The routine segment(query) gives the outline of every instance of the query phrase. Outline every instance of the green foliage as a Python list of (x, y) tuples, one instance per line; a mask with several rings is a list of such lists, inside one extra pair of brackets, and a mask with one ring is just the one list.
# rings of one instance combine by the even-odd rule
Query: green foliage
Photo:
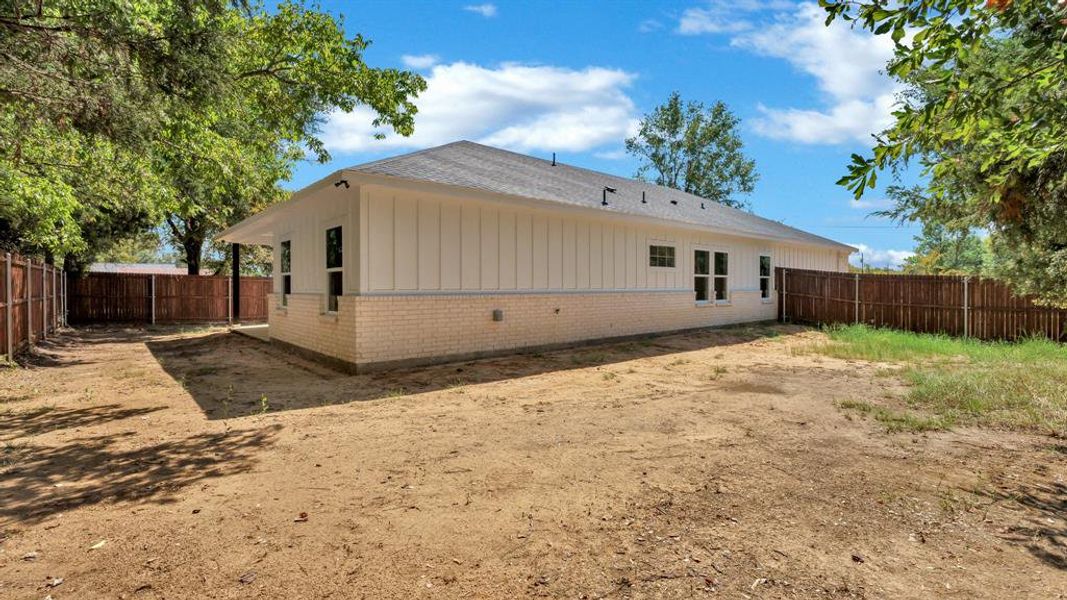
[(930, 182), (922, 196), (900, 199), (892, 214), (901, 219), (943, 223), (957, 228), (982, 228), (990, 230), (993, 247), (1002, 257), (996, 272), (1023, 293), (1034, 293), (1048, 303), (1067, 305), (1067, 199), (1067, 49), (1067, 4), (1043, 0), (993, 1), (982, 7), (964, 0), (908, 0), (890, 5), (878, 0), (820, 0), (828, 13), (827, 23), (839, 18), (880, 35), (890, 35), (897, 47), (887, 72), (909, 86), (888, 130), (878, 135), (870, 157), (854, 155), (847, 175), (839, 181), (859, 196), (876, 185), (879, 170), (895, 170), (917, 159)]
[(644, 160), (636, 176), (644, 180), (651, 172), (656, 184), (678, 189), (731, 207), (746, 208), (748, 203), (733, 196), (738, 193), (747, 194), (752, 192), (758, 177), (754, 161), (744, 155), (742, 141), (736, 129), (740, 122), (723, 102), (717, 102), (710, 108), (699, 102), (683, 102), (678, 92), (673, 92), (665, 103), (642, 118), (637, 135), (626, 140), (626, 151)]
[(21, 0), (0, 9), (0, 139), (0, 243), (24, 251), (72, 255), (84, 261), (119, 238), (145, 231), (164, 220), (171, 239), (185, 252), (192, 271), (197, 270), (204, 244), (213, 233), (286, 196), (276, 184), (290, 176), (293, 165), (309, 151), (320, 162), (329, 158), (317, 134), (326, 113), (366, 105), (378, 112), (376, 123), (408, 136), (414, 129), (414, 97), (426, 87), (421, 77), (409, 72), (368, 67), (361, 56), (369, 43), (358, 35), (348, 39), (339, 20), (326, 13), (286, 1), (269, 9), (254, 3), (92, 0), (60, 0), (44, 4)]
[(951, 423), (946, 419), (938, 417), (930, 417), (919, 415), (911, 411), (897, 410), (863, 401), (849, 400), (843, 400), (836, 404), (842, 409), (855, 411), (871, 416), (885, 426), (887, 432), (891, 433), (904, 432), (920, 433), (918, 432), (945, 430), (951, 428)]
[(203, 68), (221, 48), (211, 26), (223, 11), (216, 3), (187, 4), (170, 2), (101, 0), (89, 3), (73, 0), (57, 0), (46, 3), (14, 0), (0, 8), (0, 138), (0, 243), (11, 249), (43, 254), (88, 253), (110, 242), (112, 236), (142, 229), (159, 217), (156, 208), (166, 193), (152, 170), (149, 148), (170, 98), (192, 100), (211, 96), (213, 70)]
[(900, 363), (904, 366), (897, 372), (911, 385), (905, 399), (912, 413), (886, 409), (885, 422), (903, 424), (912, 419), (947, 427), (957, 424), (981, 425), (1034, 430), (1062, 435), (1067, 433), (1067, 347), (1041, 338), (1014, 343), (990, 342), (855, 326), (829, 328), (830, 342), (812, 349), (817, 352), (838, 358)]
[(161, 239), (159, 232), (153, 229), (115, 240), (112, 244), (103, 249), (94, 257), (96, 261), (122, 263), (141, 263), (176, 264), (177, 256), (166, 248)]
[[(271, 247), (243, 245), (240, 250), (240, 258), (241, 274), (245, 276), (271, 276), (273, 267), (273, 252)], [(232, 254), (230, 244), (217, 241), (205, 242), (201, 258), (201, 270), (214, 275), (227, 275), (231, 273)]]
[[(980, 275), (991, 267), (992, 260), (990, 246), (968, 228), (957, 229), (937, 221), (928, 221), (923, 223), (922, 233), (912, 239), (916, 241), (915, 254), (904, 261), (903, 270), (908, 273), (923, 274), (963, 274)], [(892, 187), (888, 190), (891, 197), (907, 193), (922, 193), (917, 189), (907, 191)]]
[[(174, 244), (184, 249), (190, 273), (198, 273), (205, 242), (217, 232), (286, 197), (275, 183), (290, 177), (293, 165), (303, 158), (305, 147), (322, 163), (330, 157), (317, 136), (324, 113), (336, 109), (347, 111), (363, 103), (379, 113), (374, 124), (389, 126), (404, 136), (413, 132), (415, 107), (410, 99), (425, 88), (425, 82), (416, 74), (389, 69), (369, 69), (361, 56), (368, 44), (362, 37), (347, 38), (339, 21), (328, 15), (287, 2), (271, 13), (248, 10), (244, 18), (233, 20), (227, 83), (209, 111), (182, 116), (168, 132), (172, 143), (165, 148), (159, 166), (176, 191), (175, 202), (168, 208), (166, 221)], [(195, 160), (188, 160), (189, 148), (194, 148)]]

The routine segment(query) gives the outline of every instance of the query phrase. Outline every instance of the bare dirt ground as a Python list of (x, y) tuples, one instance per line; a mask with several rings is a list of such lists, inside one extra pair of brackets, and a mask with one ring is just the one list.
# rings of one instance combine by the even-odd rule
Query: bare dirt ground
[(879, 424), (836, 409), (835, 400), (899, 398), (904, 388), (879, 365), (793, 353), (822, 338), (818, 332), (775, 326), (724, 330), (369, 376), (345, 376), (258, 341), (219, 330), (79, 330), (51, 343), (25, 368), (0, 370), (0, 597), (7, 598), (605, 598), (1063, 598), (1067, 593), (1067, 444), (1054, 438), (985, 430), (887, 435)]

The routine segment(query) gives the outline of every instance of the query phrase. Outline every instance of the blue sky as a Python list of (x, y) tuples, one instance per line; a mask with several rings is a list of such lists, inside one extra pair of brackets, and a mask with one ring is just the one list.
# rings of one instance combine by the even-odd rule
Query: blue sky
[(301, 164), (290, 187), (299, 188), (341, 167), (465, 138), (547, 158), (554, 150), (562, 162), (630, 177), (638, 164), (621, 150), (639, 118), (677, 89), (684, 98), (710, 103), (722, 99), (740, 118), (747, 153), (756, 160), (761, 179), (749, 199), (757, 214), (863, 248), (868, 264), (898, 263), (912, 246), (917, 227), (901, 227), (867, 215), (885, 204), (883, 190), (874, 190), (859, 205), (835, 182), (842, 174), (852, 152), (866, 152), (871, 133), (885, 127), (896, 88), (881, 72), (892, 45), (837, 23), (824, 28), (824, 13), (813, 4), (778, 0), (659, 2), (381, 2), (365, 0), (359, 3), (325, 2), (322, 8), (344, 16), (347, 31), (373, 40), (364, 58), (373, 66), (409, 67), (426, 77), (430, 88), (420, 97), (415, 136), (374, 141), (368, 110), (329, 116), (322, 135), (334, 158), (329, 165)]

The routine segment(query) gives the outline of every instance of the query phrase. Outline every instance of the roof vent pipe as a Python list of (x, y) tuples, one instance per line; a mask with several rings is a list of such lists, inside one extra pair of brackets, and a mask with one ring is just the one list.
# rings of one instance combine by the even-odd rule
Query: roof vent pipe
[(552, 161), (551, 166), (555, 167), (556, 165), (556, 154), (554, 151), (552, 154)]
[(676, 205), (678, 204), (678, 200), (670, 200), (670, 202), (672, 205)]
[(646, 204), (647, 203), (646, 196), (645, 198), (646, 192), (644, 191), (642, 191), (642, 201), (641, 199), (642, 204)]
[(703, 202), (701, 202), (701, 209), (705, 209), (705, 206)]
[(616, 189), (611, 187), (605, 186), (602, 191), (602, 206), (608, 206), (608, 202), (606, 198), (607, 193), (616, 193)]

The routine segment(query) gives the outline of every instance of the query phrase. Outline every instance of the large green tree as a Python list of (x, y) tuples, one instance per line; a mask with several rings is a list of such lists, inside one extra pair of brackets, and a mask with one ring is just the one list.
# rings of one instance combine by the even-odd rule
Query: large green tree
[(169, 103), (207, 101), (214, 95), (216, 70), (210, 68), (224, 52), (219, 23), (226, 13), (225, 5), (217, 2), (184, 2), (160, 0), (53, 0), (47, 1), (13, 0), (0, 4), (0, 245), (25, 252), (44, 254), (86, 253), (110, 242), (113, 237), (143, 230), (159, 217), (158, 206), (167, 193), (152, 169), (151, 150)]
[(370, 68), (361, 57), (368, 43), (359, 36), (348, 38), (339, 19), (288, 1), (271, 8), (243, 1), (183, 0), (15, 0), (0, 7), (0, 201), (0, 245), (26, 252), (67, 255), (82, 263), (119, 237), (134, 235), (161, 222), (195, 265), (210, 234), (283, 196), (277, 186), (307, 150), (320, 161), (329, 158), (316, 135), (321, 119), (329, 110), (349, 110), (363, 103), (377, 112), (377, 123), (410, 135), (416, 110), (411, 99), (426, 86), (420, 76), (400, 70)]
[(901, 198), (891, 214), (900, 219), (949, 224), (956, 228), (987, 228), (996, 258), (993, 272), (1011, 283), (1019, 293), (1032, 293), (1049, 303), (1067, 306), (1067, 3), (1044, 0), (993, 0), (984, 6), (969, 0), (906, 0), (892, 4), (877, 0), (822, 0), (830, 21), (842, 19), (880, 35), (890, 35), (897, 46), (887, 71), (908, 85), (890, 128), (876, 136), (870, 156), (854, 155), (846, 176), (840, 181), (858, 196), (876, 185), (879, 171), (893, 172), (918, 162), (928, 182), (924, 193)]
[(740, 121), (723, 102), (716, 102), (710, 108), (699, 102), (684, 102), (678, 92), (673, 92), (666, 102), (641, 119), (638, 134), (626, 140), (626, 150), (642, 160), (636, 177), (643, 179), (649, 178), (657, 184), (685, 191), (718, 203), (738, 208), (748, 208), (748, 203), (736, 194), (751, 194), (758, 179), (755, 162), (743, 154), (743, 143), (737, 130)]
[(415, 107), (411, 99), (426, 87), (420, 76), (399, 70), (369, 68), (362, 59), (368, 44), (361, 36), (347, 37), (340, 19), (287, 2), (270, 12), (249, 10), (229, 24), (227, 38), (233, 40), (225, 66), (226, 84), (209, 110), (180, 115), (166, 131), (172, 143), (161, 149), (160, 172), (173, 187), (175, 198), (165, 217), (174, 245), (185, 250), (185, 261), (191, 274), (198, 273), (204, 249), (213, 234), (286, 196), (276, 183), (290, 177), (292, 167), (308, 151), (321, 163), (330, 157), (317, 135), (324, 115), (331, 110), (347, 111), (363, 103), (378, 112), (377, 125), (388, 125), (403, 136), (413, 132)]
[(983, 240), (973, 232), (968, 230), (953, 230), (943, 224), (935, 222), (924, 223), (921, 234), (916, 236), (915, 254), (904, 261), (903, 268), (905, 272), (920, 274), (954, 274), (981, 275), (987, 266), (987, 251)]

